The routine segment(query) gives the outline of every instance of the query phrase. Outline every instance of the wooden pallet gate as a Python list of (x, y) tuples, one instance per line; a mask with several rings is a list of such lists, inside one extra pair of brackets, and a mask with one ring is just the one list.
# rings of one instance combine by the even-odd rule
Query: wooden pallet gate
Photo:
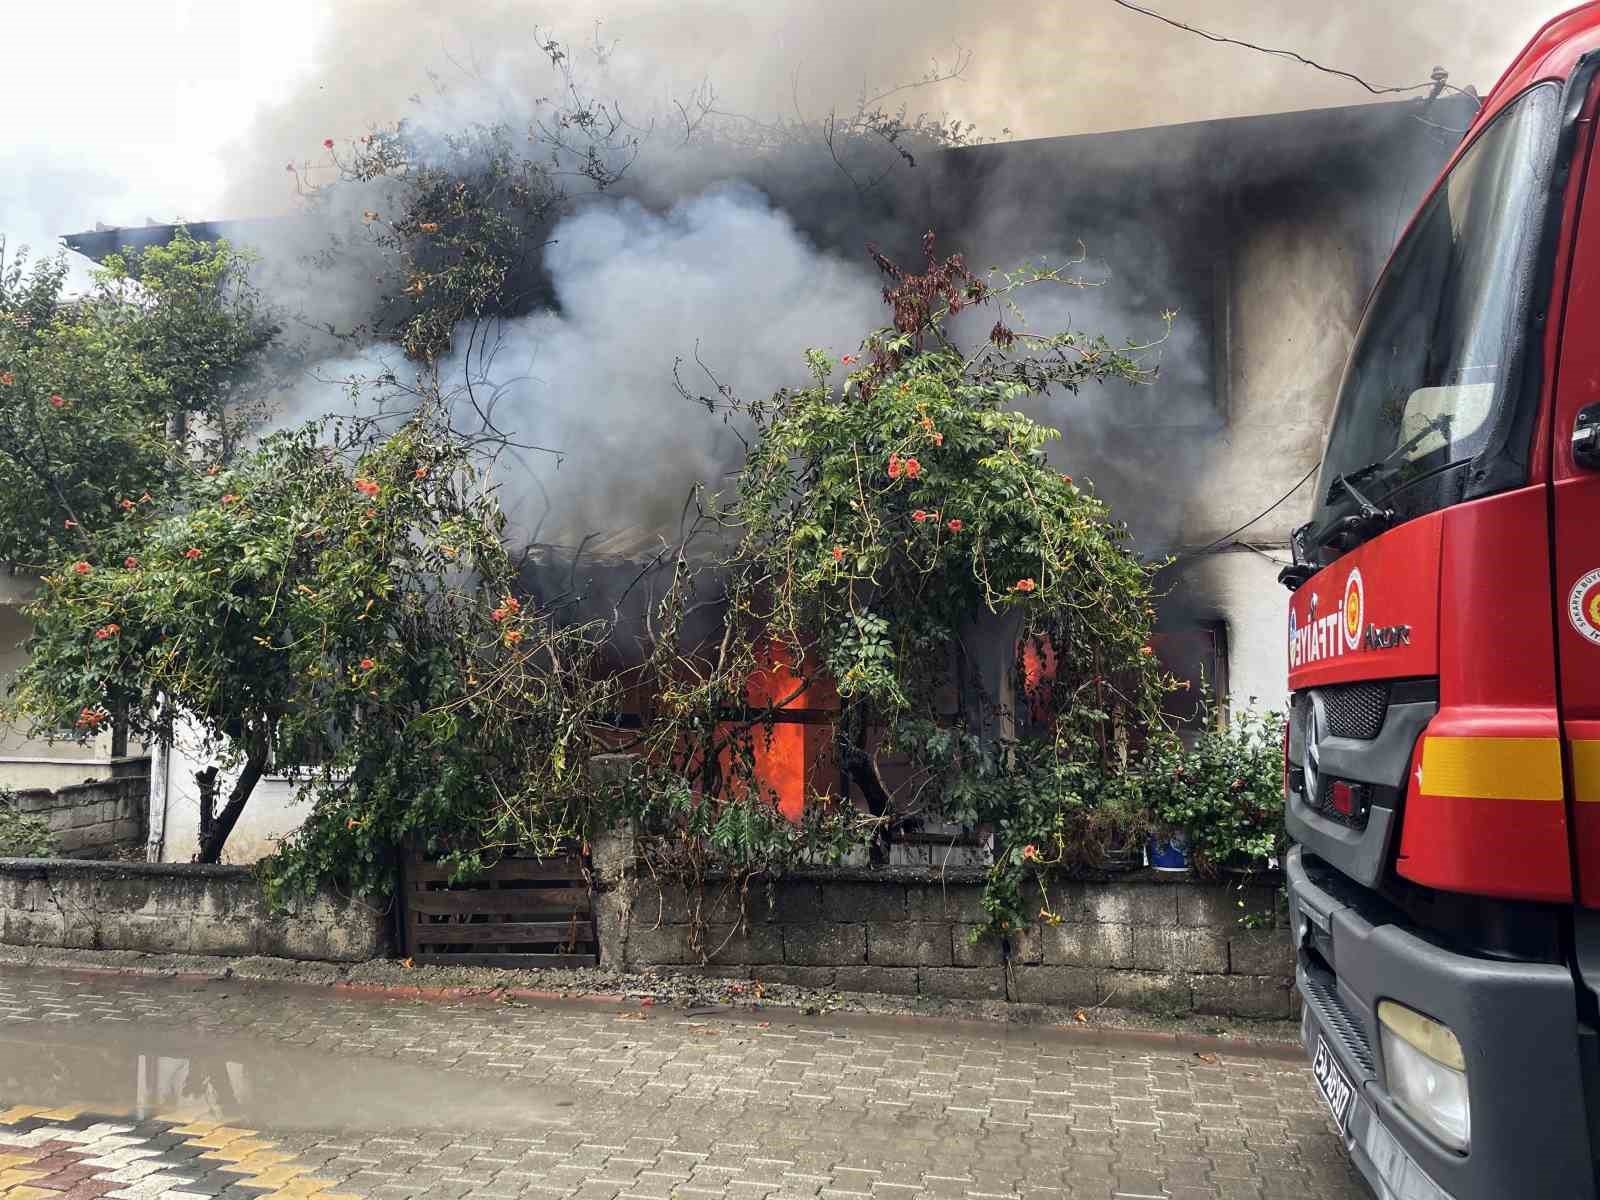
[(510, 967), (593, 967), (599, 963), (588, 871), (581, 855), (576, 852), (551, 859), (506, 857), (482, 875), (460, 883), (451, 883), (452, 868), (414, 851), (407, 858), (403, 890), (404, 952), (417, 964)]

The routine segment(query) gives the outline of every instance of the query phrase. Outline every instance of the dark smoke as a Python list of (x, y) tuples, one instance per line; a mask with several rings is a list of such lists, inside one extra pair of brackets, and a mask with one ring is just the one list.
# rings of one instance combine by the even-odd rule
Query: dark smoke
[[(742, 395), (798, 381), (805, 347), (845, 351), (883, 317), (861, 248), (872, 239), (909, 262), (926, 227), (978, 267), (1087, 255), (1081, 271), (1096, 287), (1022, 302), (1033, 329), (1075, 327), (1140, 342), (1160, 334), (1163, 310), (1178, 311), (1155, 386), (1036, 398), (1031, 413), (1065, 434), (1053, 453), (1063, 470), (1093, 479), (1152, 552), (1218, 532), (1197, 521), (1196, 499), (1216, 466), (1237, 457), (1235, 395), (1247, 366), (1227, 358), (1228, 312), (1258, 279), (1239, 277), (1241, 255), (1275, 227), (1292, 243), (1301, 225), (1337, 228), (1344, 267), (1309, 284), (1284, 336), (1335, 362), (1398, 222), (1427, 180), (1416, 168), (1445, 149), (1412, 110), (1388, 120), (1365, 108), (1302, 126), (1262, 121), (919, 153), (914, 166), (885, 146), (825, 147), (813, 136), (773, 153), (738, 144), (745, 116), (768, 123), (845, 106), (866, 79), (914, 80), (932, 58), (957, 63), (962, 45), (975, 53), (965, 78), (902, 94), (916, 108), (952, 103), (996, 129), (1116, 128), (1353, 97), (1324, 78), (1248, 52), (1216, 50), (1123, 13), (1035, 10), (997, 17), (951, 3), (860, 7), (823, 2), (800, 14), (780, 6), (611, 7), (598, 31), (562, 13), (581, 86), (616, 101), (642, 145), (623, 183), (605, 196), (580, 196), (547, 255), (557, 306), (503, 326), (493, 369), (507, 390), (501, 423), (521, 440), (561, 452), (504, 458), (497, 483), (523, 534), (572, 545), (593, 533), (642, 543), (670, 531), (686, 493), (698, 481), (715, 487), (738, 460), (739, 444), (719, 418), (690, 408), (672, 387), (673, 364), (699, 356)], [(549, 114), (540, 102), (562, 87), (522, 4), (505, 2), (446, 12), (376, 3), (340, 6), (314, 87), (265, 117), (239, 145), (229, 213), (263, 212), (281, 203), (291, 177), (313, 186), (335, 178), (321, 139), (346, 139), (400, 116), (438, 137), (475, 120), (523, 128)], [(1375, 6), (1332, 27), (1305, 14), (1275, 16), (1271, 41), (1301, 44), (1387, 80), (1424, 79), (1445, 45), (1515, 48), (1505, 20), (1434, 2), (1397, 19)], [(290, 306), (342, 328), (357, 324), (372, 307), (358, 215), (386, 197), (341, 184), (291, 234), (264, 239), (273, 293)], [(376, 351), (352, 356), (326, 343), (321, 376), (371, 375), (383, 365)], [(1201, 24), (1249, 29), (1247, 5), (1209, 6)], [(331, 389), (309, 384), (289, 405), (289, 415), (333, 407)], [(303, 265), (330, 238), (349, 256), (338, 272)], [(720, 88), (713, 115), (694, 106), (705, 78)], [(1302, 456), (1321, 430), (1295, 428), (1289, 449)], [(1475, 22), (1497, 37), (1474, 42), (1464, 34)], [(459, 357), (445, 365), (458, 377), (473, 368)]]
[[(280, 210), (288, 201), (282, 162), (316, 156), (323, 138), (354, 136), (411, 110), (411, 97), (434, 94), (433, 76), (451, 82), (470, 72), (486, 81), (475, 102), (459, 101), (459, 112), (505, 112), (550, 92), (547, 65), (533, 35), (542, 24), (579, 48), (594, 42), (612, 48), (602, 90), (620, 97), (642, 125), (659, 116), (659, 131), (671, 135), (672, 100), (684, 100), (706, 79), (716, 86), (724, 109), (766, 119), (802, 110), (814, 116), (954, 62), (962, 50), (972, 63), (959, 81), (904, 96), (914, 109), (951, 110), (993, 136), (1006, 129), (1033, 138), (1355, 103), (1369, 97), (1349, 83), (1247, 50), (1212, 46), (1110, 4), (988, 6), (949, 0), (815, 0), (802, 4), (709, 0), (664, 6), (649, 0), (597, 0), (545, 9), (521, 0), (487, 0), (469, 5), (413, 5), (394, 0), (343, 0), (334, 11), (311, 73), (291, 100), (268, 110), (239, 140), (225, 209), (240, 215)], [(1451, 68), (1453, 82), (1486, 88), (1542, 21), (1568, 7), (1562, 0), (1517, 0), (1493, 6), (1470, 0), (1423, 0), (1403, 7), (1369, 0), (1337, 7), (1269, 4), (1259, 0), (1166, 0), (1156, 7), (1176, 18), (1265, 44), (1287, 45), (1385, 84), (1425, 83), (1435, 64)]]

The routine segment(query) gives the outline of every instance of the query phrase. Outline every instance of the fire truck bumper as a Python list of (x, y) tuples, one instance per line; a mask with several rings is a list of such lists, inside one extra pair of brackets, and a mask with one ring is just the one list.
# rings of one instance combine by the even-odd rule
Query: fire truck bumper
[[(1400, 1145), (1383, 1124), (1374, 1106), (1365, 1099), (1361, 1090), (1353, 1090), (1341, 1114), (1323, 1091), (1344, 1143), (1356, 1167), (1380, 1200), (1455, 1200)], [(1337, 1066), (1326, 1065), (1330, 1048), (1337, 1044), (1339, 1035), (1315, 1016), (1308, 1003), (1302, 1008), (1301, 1037), (1321, 1090), (1325, 1074), (1342, 1070), (1345, 1079), (1350, 1079), (1353, 1066), (1346, 1065), (1337, 1050), (1332, 1051)], [(1296, 973), (1303, 999), (1306, 995), (1304, 974)]]
[[(1357, 1168), (1381, 1200), (1501, 1200), (1512, 1196), (1596, 1197), (1579, 1047), (1575, 988), (1568, 968), (1550, 964), (1501, 962), (1455, 954), (1420, 938), (1372, 895), (1295, 846), (1286, 863), (1291, 928), (1297, 942), (1297, 985), (1303, 1004), (1301, 1033), (1317, 1084)], [(1455, 1034), (1464, 1056), (1470, 1133), (1465, 1150), (1450, 1147), (1397, 1103), (1392, 1093), (1377, 1013), (1379, 1000), (1391, 1000), (1445, 1025)]]

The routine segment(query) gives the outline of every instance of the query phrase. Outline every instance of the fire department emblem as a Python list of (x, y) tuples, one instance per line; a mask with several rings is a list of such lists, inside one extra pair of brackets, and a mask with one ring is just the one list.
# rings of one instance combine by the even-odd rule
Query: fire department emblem
[(1347, 649), (1353, 651), (1359, 649), (1364, 625), (1364, 583), (1359, 569), (1353, 569), (1347, 580), (1342, 603), (1343, 633)]
[(1569, 593), (1568, 614), (1572, 626), (1580, 635), (1596, 645), (1600, 645), (1600, 569), (1594, 569), (1578, 579)]

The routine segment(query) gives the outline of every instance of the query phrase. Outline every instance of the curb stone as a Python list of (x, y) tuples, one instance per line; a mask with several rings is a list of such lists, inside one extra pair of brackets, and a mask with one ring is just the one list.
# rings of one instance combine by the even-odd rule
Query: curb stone
[(950, 1024), (989, 1032), (1024, 1026), (1100, 1044), (1124, 1044), (1300, 1062), (1304, 1056), (1295, 1022), (1191, 1018), (1164, 1020), (1122, 1010), (998, 1002), (935, 1000), (700, 977), (690, 974), (659, 972), (632, 974), (601, 970), (559, 971), (418, 967), (387, 960), (340, 964), (256, 957), (235, 958), (23, 947), (0, 944), (0, 973), (9, 967), (74, 974), (121, 975), (197, 983), (229, 981), (330, 991), (365, 998), (441, 1003), (504, 1002), (614, 1007), (654, 1006), (734, 1019), (785, 1011), (797, 1016), (842, 1015), (874, 1021)]

